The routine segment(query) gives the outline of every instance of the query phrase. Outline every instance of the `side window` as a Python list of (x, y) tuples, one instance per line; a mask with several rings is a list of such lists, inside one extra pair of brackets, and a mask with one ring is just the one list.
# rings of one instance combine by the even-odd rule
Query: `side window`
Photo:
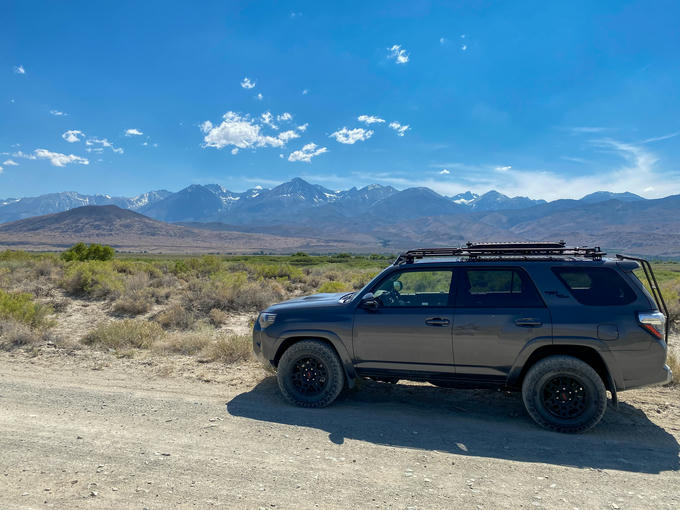
[(619, 274), (611, 268), (599, 267), (553, 267), (553, 272), (557, 275), (577, 301), (584, 305), (597, 306), (613, 306), (631, 304), (636, 298), (636, 294)]
[(412, 270), (394, 273), (380, 283), (373, 293), (383, 306), (388, 307), (448, 307), (452, 275), (452, 270), (434, 270), (430, 271)]
[(533, 283), (524, 271), (516, 269), (497, 269), (476, 268), (461, 270), (461, 282), (456, 294), (456, 306), (461, 307), (545, 307)]

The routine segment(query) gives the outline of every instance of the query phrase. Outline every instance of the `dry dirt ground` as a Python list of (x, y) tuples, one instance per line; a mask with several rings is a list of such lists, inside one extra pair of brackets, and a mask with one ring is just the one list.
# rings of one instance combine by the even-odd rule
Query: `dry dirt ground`
[(316, 411), (287, 406), (278, 395), (275, 378), (255, 363), (230, 366), (197, 363), (195, 358), (153, 356), (145, 353), (129, 360), (89, 350), (68, 351), (44, 345), (31, 355), (23, 352), (0, 353), (0, 508), (267, 508), (607, 508), (680, 508), (680, 389), (677, 385), (624, 392), (618, 409), (610, 408), (600, 426), (581, 436), (560, 435), (537, 428), (525, 413), (519, 395), (502, 392), (447, 390), (421, 384), (390, 385), (363, 381), (359, 389), (346, 392), (334, 406)]

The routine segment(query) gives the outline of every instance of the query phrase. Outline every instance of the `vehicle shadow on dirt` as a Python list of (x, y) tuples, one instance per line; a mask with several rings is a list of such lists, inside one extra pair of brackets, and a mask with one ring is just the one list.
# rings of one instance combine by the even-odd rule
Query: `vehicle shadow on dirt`
[(275, 377), (269, 376), (250, 391), (240, 394), (227, 403), (227, 412), (233, 416), (276, 423), (320, 429), (328, 432), (331, 443), (342, 444), (347, 439), (397, 447), (433, 450), (461, 455), (599, 469), (614, 469), (633, 472), (652, 473), (680, 469), (679, 453), (680, 447), (675, 437), (649, 420), (641, 410), (622, 402), (617, 409), (610, 407), (601, 423), (593, 430), (581, 435), (566, 435), (540, 429), (526, 414), (519, 394), (489, 390), (445, 390), (426, 385), (394, 385), (361, 380), (360, 389), (347, 391), (330, 407), (323, 409), (303, 409), (286, 404), (279, 393)]

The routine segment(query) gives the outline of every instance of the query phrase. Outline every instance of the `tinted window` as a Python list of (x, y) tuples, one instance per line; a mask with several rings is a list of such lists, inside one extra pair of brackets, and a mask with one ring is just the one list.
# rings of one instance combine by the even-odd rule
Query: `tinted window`
[(460, 307), (543, 307), (544, 305), (535, 287), (524, 271), (513, 269), (483, 269), (466, 269), (462, 271), (460, 286), (457, 292), (456, 305)]
[(393, 274), (381, 282), (373, 293), (385, 307), (443, 307), (448, 306), (452, 274), (452, 270), (435, 270), (433, 271), (404, 271)]
[(573, 268), (563, 268), (559, 267), (552, 269), (577, 300), (584, 305), (599, 306), (605, 306), (626, 305), (636, 300), (636, 294), (617, 272), (609, 268), (595, 267)]

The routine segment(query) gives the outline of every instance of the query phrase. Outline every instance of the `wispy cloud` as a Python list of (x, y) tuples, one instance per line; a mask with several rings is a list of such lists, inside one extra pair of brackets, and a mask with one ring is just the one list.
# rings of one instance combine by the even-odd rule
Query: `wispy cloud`
[(278, 122), (287, 122), (292, 120), (292, 116), (290, 113), (286, 112), (283, 113), (276, 116)]
[(105, 147), (111, 149), (114, 153), (123, 154), (124, 150), (120, 148), (115, 147), (108, 139), (104, 138), (91, 137), (86, 140), (85, 143), (88, 148), (85, 148), (87, 152), (101, 153)]
[(319, 147), (313, 143), (309, 143), (304, 146), (299, 150), (293, 152), (288, 156), (288, 161), (294, 162), (298, 161), (310, 163), (312, 158), (324, 153), (328, 151), (326, 147)]
[(451, 172), (447, 169), (442, 169), (439, 173), (439, 174), (444, 175), (449, 175)]
[(358, 121), (366, 124), (369, 125), (376, 123), (383, 123), (386, 121), (385, 120), (376, 116), (368, 115), (360, 115), (357, 119)]
[(259, 92), (256, 96), (256, 99), (260, 101), (264, 100), (263, 99), (263, 95), (260, 93)]
[(80, 141), (86, 135), (82, 131), (76, 130), (68, 130), (61, 135), (64, 140), (70, 143), (75, 143)]
[(302, 91), (302, 95), (308, 95), (309, 91), (308, 89), (303, 89)]
[(306, 131), (309, 125), (308, 123), (304, 123), (304, 124), (297, 126), (296, 130), (297, 129), (302, 132)]
[(68, 155), (39, 148), (41, 149), (36, 149), (31, 153), (27, 154), (19, 151), (12, 155), (15, 157), (32, 160), (44, 159), (49, 160), (53, 166), (62, 167), (74, 163), (85, 165), (89, 165), (89, 160), (72, 154)]
[(256, 86), (256, 82), (255, 81), (251, 81), (248, 77), (244, 77), (244, 78), (240, 83), (241, 87), (245, 89), (251, 89), (255, 87)]
[(359, 141), (364, 141), (368, 139), (375, 133), (371, 130), (367, 130), (363, 128), (348, 129), (347, 127), (343, 127), (330, 135), (330, 137), (335, 138), (337, 142), (344, 144), (353, 144)]
[(656, 137), (649, 138), (641, 141), (640, 143), (647, 144), (645, 143), (650, 143), (670, 139), (680, 135), (680, 131), (672, 133), (669, 134)]
[(396, 131), (398, 136), (404, 136), (405, 132), (409, 130), (411, 126), (407, 125), (403, 125), (396, 121), (394, 121), (389, 124), (390, 128)]
[(512, 166), (508, 165), (504, 166), (496, 166), (494, 169), (495, 171), (500, 172), (506, 172), (512, 169)]
[(22, 64), (17, 66), (15, 66), (14, 69), (13, 68), (15, 74), (25, 75), (26, 73), (26, 71)]
[(262, 123), (276, 130), (278, 129), (278, 126), (273, 122), (274, 118), (274, 116), (268, 111), (267, 111), (262, 114), (261, 114), (260, 118)]
[(571, 133), (576, 134), (589, 134), (600, 133), (606, 131), (607, 129), (606, 127), (590, 126), (577, 126), (573, 127), (567, 128)]
[(12, 160), (13, 159), (8, 159), (3, 162), (3, 165), (10, 166), (18, 166), (18, 163)]
[(67, 116), (67, 113), (54, 109), (53, 109), (49, 111), (50, 114), (54, 116)]
[(401, 45), (396, 44), (389, 48), (388, 49), (388, 58), (394, 60), (398, 64), (405, 64), (409, 62), (410, 56), (406, 50), (401, 47)]
[(130, 128), (125, 131), (125, 136), (128, 137), (135, 136), (139, 136), (143, 135), (143, 132), (141, 130), (134, 128)]

